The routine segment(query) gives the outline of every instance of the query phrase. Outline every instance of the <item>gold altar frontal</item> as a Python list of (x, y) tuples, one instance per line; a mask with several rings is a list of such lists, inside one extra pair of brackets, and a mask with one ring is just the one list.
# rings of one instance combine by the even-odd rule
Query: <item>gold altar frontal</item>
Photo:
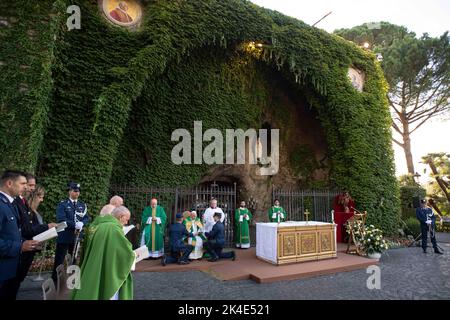
[[(277, 265), (333, 258), (337, 257), (335, 233), (335, 225), (330, 223), (324, 223), (313, 221), (309, 222), (294, 222), (257, 224), (257, 258)], [(262, 241), (261, 245), (266, 247), (258, 249), (258, 240)]]

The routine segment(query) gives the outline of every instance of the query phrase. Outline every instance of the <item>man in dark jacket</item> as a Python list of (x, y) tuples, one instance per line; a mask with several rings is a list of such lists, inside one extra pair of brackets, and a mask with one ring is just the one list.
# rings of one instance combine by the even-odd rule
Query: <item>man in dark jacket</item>
[(21, 252), (35, 251), (38, 248), (39, 242), (32, 240), (23, 241), (21, 234), (20, 223), (20, 217), (17, 208), (13, 203), (14, 199), (25, 191), (27, 181), (23, 173), (16, 171), (5, 171), (0, 178), (0, 300), (15, 300), (16, 296), (16, 279), (20, 258)]
[(67, 228), (58, 234), (54, 266), (52, 276), (55, 283), (57, 279), (56, 274), (56, 268), (65, 261), (64, 260), (67, 253), (72, 255), (76, 255), (76, 249), (75, 247), (77, 240), (81, 240), (83, 235), (83, 228), (89, 223), (90, 219), (87, 213), (87, 205), (79, 199), (79, 197), (81, 190), (80, 184), (73, 182), (68, 184), (69, 197), (59, 203), (56, 211), (57, 223), (66, 222)]
[(210, 233), (205, 233), (208, 240), (204, 245), (208, 252), (211, 257), (208, 261), (213, 262), (217, 261), (219, 259), (226, 259), (231, 258), (234, 262), (235, 258), (235, 251), (227, 252), (223, 253), (222, 251), (225, 244), (224, 227), (223, 223), (220, 221), (221, 217), (221, 212), (216, 212), (213, 216), (215, 223)]
[(426, 253), (427, 251), (427, 242), (428, 232), (430, 233), (430, 237), (434, 250), (435, 254), (443, 254), (438, 248), (435, 236), (435, 224), (436, 218), (431, 208), (426, 206), (426, 200), (422, 198), (420, 208), (416, 208), (416, 218), (420, 221), (422, 240), (422, 244), (423, 252)]
[[(193, 235), (187, 231), (185, 226), (182, 223), (183, 219), (183, 215), (180, 213), (176, 213), (176, 223), (174, 223), (170, 226), (169, 231), (170, 247), (171, 255), (163, 256), (161, 262), (163, 266), (170, 263), (187, 264), (189, 263), (188, 258), (193, 249), (193, 245), (188, 245), (184, 243), (184, 239)], [(182, 256), (179, 255), (182, 254)]]

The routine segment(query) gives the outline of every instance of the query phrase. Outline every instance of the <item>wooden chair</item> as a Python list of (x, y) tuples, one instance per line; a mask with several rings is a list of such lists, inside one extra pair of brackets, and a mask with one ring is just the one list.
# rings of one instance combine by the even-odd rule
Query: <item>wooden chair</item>
[(50, 279), (45, 280), (42, 285), (43, 296), (43, 300), (56, 300), (57, 298), (57, 294), (54, 283), (52, 278), (48, 278)]
[[(348, 227), (350, 232), (349, 231), (349, 236), (347, 248), (346, 253), (355, 253), (359, 255), (364, 255), (363, 244), (356, 239), (355, 232), (356, 230), (360, 234), (364, 234), (366, 220), (367, 216), (367, 211), (362, 214), (354, 214), (354, 216), (347, 220)], [(356, 248), (351, 250), (352, 245)]]

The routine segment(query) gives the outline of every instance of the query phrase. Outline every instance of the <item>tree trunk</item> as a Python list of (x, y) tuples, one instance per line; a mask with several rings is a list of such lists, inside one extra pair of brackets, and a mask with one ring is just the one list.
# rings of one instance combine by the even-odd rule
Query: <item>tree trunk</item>
[(403, 124), (403, 128), (404, 128), (402, 136), (403, 136), (403, 147), (407, 164), (407, 169), (409, 174), (414, 175), (415, 173), (412, 154), (411, 149), (411, 143), (409, 129), (409, 124), (406, 120)]
[(450, 202), (450, 195), (448, 191), (445, 183), (439, 176), (438, 170), (437, 169), (432, 159), (429, 159), (428, 164), (429, 165), (436, 180), (441, 189), (449, 202)]

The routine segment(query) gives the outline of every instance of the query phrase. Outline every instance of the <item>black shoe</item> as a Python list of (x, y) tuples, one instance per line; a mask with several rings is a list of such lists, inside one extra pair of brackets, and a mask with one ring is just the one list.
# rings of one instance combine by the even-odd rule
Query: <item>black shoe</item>
[(236, 257), (236, 255), (234, 251), (232, 251), (232, 256), (231, 260), (234, 261), (235, 261)]
[(161, 260), (161, 262), (162, 266), (166, 266), (166, 258), (164, 255)]
[(423, 253), (427, 253), (427, 249), (423, 249)]
[(178, 264), (181, 265), (185, 265), (189, 264), (189, 262), (185, 261), (179, 261)]
[(218, 258), (211, 258), (207, 260), (210, 262), (214, 262), (218, 261)]
[(444, 253), (437, 248), (434, 248), (434, 253), (439, 254), (443, 255), (442, 254)]

